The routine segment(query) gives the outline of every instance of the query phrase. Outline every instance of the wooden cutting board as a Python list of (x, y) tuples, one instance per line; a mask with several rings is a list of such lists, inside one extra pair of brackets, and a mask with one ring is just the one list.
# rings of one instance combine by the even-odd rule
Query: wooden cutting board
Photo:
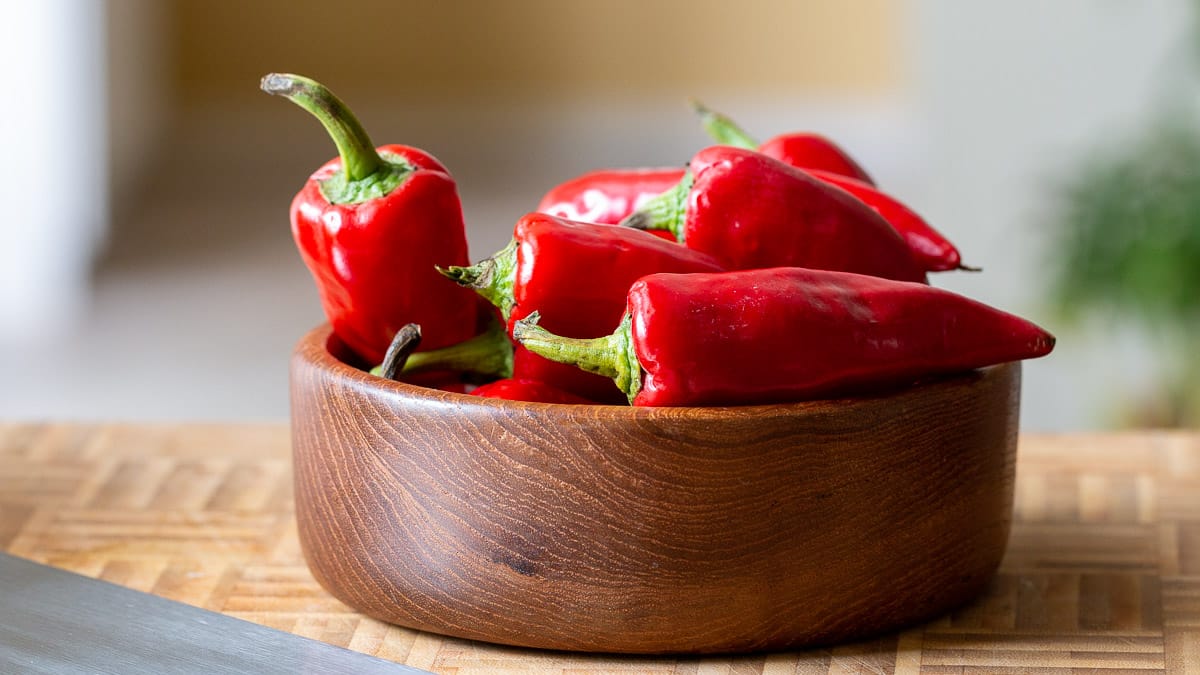
[(1144, 433), (1109, 435), (1024, 436), (1019, 451), (1015, 522), (1008, 553), (994, 582), (980, 600), (936, 621), (869, 642), (812, 651), (735, 657), (649, 659), (536, 652), (445, 638), (380, 623), (349, 610), (317, 586), (302, 560), (293, 521), (288, 430), (279, 425), (97, 425), (0, 423), (0, 547), (10, 553), (169, 598), (440, 673), (536, 672), (541, 673), (1200, 673), (1200, 433)]

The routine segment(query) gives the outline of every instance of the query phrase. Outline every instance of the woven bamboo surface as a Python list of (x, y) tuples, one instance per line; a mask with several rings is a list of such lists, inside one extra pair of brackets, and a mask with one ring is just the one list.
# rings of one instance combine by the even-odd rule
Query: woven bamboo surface
[(439, 673), (796, 673), (1200, 673), (1200, 434), (1141, 433), (1116, 435), (1022, 436), (1019, 450), (1015, 523), (1007, 555), (994, 582), (979, 601), (931, 623), (868, 642), (812, 651), (733, 657), (655, 659), (549, 653), (492, 646), (403, 629), (363, 617), (332, 598), (314, 582), (303, 562), (292, 517), (289, 439), (286, 427), (253, 425), (93, 425), (0, 423), (0, 549), (34, 560)]

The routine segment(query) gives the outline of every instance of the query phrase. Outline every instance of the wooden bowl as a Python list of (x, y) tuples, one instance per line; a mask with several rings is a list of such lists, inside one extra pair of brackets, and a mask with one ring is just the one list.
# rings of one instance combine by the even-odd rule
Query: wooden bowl
[(360, 612), (403, 626), (452, 636), (537, 648), (632, 653), (698, 653), (779, 650), (866, 636), (927, 619), (969, 600), (983, 588), (1002, 558), (1010, 526), (1018, 419), (1020, 366), (1007, 364), (873, 398), (725, 408), (639, 408), (498, 401), (386, 381), (343, 363), (344, 349), (324, 326), (301, 339), (290, 366), (298, 533), (311, 571), (329, 592)]

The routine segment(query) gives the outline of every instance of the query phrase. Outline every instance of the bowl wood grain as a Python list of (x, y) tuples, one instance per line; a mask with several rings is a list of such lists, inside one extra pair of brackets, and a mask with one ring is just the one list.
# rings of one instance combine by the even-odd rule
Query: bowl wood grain
[(1011, 519), (1020, 381), (1020, 364), (1007, 364), (873, 398), (730, 408), (643, 408), (508, 402), (434, 390), (378, 379), (341, 361), (344, 350), (324, 326), (302, 338), (290, 363), (297, 519), (303, 552), (316, 579), (337, 598), (368, 615), (403, 626), (471, 639), (538, 648), (631, 653), (699, 653), (774, 650), (829, 643), (886, 631), (935, 616), (974, 597), (986, 584), (1004, 553)]

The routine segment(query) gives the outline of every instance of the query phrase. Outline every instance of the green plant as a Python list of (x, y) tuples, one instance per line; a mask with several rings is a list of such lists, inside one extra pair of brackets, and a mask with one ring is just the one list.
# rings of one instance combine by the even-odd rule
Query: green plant
[(1148, 129), (1131, 144), (1116, 147), (1085, 162), (1060, 196), (1050, 248), (1052, 277), (1051, 298), (1067, 319), (1101, 313), (1140, 323), (1156, 343), (1156, 355), (1161, 360), (1160, 389), (1155, 406), (1139, 406), (1132, 422), (1172, 426), (1200, 425), (1200, 150), (1200, 129), (1171, 116)]

